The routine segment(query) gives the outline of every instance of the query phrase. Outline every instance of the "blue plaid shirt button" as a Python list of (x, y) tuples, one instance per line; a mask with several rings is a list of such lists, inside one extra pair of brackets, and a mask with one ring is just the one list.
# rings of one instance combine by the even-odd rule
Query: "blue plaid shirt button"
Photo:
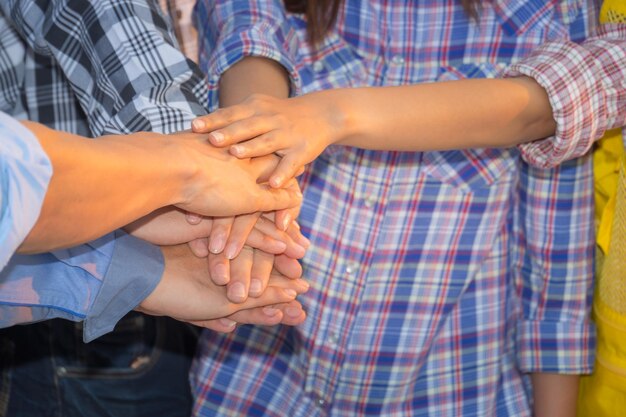
[(358, 264), (356, 263), (350, 263), (346, 266), (345, 273), (348, 275), (353, 275), (356, 271), (358, 267)]
[(400, 55), (394, 55), (391, 60), (392, 64), (397, 65), (401, 65), (405, 63), (405, 59)]
[(316, 61), (313, 65), (313, 70), (316, 72), (320, 72), (324, 69), (324, 65), (323, 62), (319, 61)]

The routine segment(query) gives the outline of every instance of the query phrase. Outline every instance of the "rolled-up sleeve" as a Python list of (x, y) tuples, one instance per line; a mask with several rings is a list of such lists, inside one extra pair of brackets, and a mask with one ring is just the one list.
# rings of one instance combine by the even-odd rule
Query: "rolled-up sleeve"
[(209, 86), (209, 102), (211, 112), (219, 106), (218, 87), (220, 78), (225, 71), (245, 57), (252, 56), (267, 58), (280, 63), (286, 70), (290, 77), (291, 95), (300, 94), (302, 84), (298, 70), (298, 50), (300, 43), (296, 31), (285, 12), (282, 0), (201, 0), (196, 4), (195, 19), (200, 30), (199, 34), (200, 66), (208, 76)]
[(522, 250), (515, 253), (516, 260), (514, 272), (517, 276), (519, 295), (522, 310), (516, 333), (516, 342), (518, 366), (524, 372), (549, 372), (569, 374), (582, 374), (591, 372), (594, 360), (595, 344), (595, 332), (590, 316), (593, 282), (594, 219), (593, 214), (593, 180), (591, 154), (566, 162), (553, 169), (545, 169), (523, 164), (520, 174), (519, 224), (515, 226), (517, 243)]
[(0, 135), (2, 136), (0, 146), (0, 270), (6, 265), (9, 259), (24, 240), (38, 219), (45, 195), (52, 173), (52, 166), (47, 156), (32, 133), (17, 121), (4, 113), (0, 112)]
[(117, 322), (152, 292), (160, 280), (163, 270), (163, 259), (159, 249), (120, 231), (116, 231), (93, 242), (72, 248), (39, 255), (15, 255), (0, 275), (0, 327), (4, 327), (54, 318), (61, 318), (77, 321), (85, 321), (84, 340), (89, 341), (112, 330)]
[(521, 145), (520, 149), (524, 160), (538, 167), (553, 167), (564, 161), (578, 157), (588, 152), (595, 141), (602, 137), (606, 130), (626, 125), (626, 50), (626, 25), (607, 24), (601, 26), (597, 34), (581, 44), (573, 42), (549, 42), (538, 48), (527, 58), (511, 66), (505, 73), (504, 77), (527, 76), (534, 78), (547, 92), (553, 109), (553, 115), (557, 126), (555, 136)]

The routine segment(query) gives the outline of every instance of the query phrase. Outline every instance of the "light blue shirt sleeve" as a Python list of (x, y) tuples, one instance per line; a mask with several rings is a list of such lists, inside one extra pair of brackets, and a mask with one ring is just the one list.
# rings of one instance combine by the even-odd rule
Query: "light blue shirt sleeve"
[(52, 173), (52, 165), (35, 136), (18, 121), (4, 113), (0, 112), (0, 271), (29, 233), (38, 218)]
[(83, 338), (86, 342), (112, 330), (117, 322), (152, 292), (160, 280), (165, 265), (159, 248), (128, 235), (121, 231), (117, 231), (90, 243), (72, 248), (39, 255), (15, 255), (0, 275), (0, 327), (55, 318), (61, 318), (85, 322)]

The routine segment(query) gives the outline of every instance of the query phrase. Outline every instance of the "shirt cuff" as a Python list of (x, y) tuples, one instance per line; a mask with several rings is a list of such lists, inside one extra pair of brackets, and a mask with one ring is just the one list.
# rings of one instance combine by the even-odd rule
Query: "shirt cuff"
[(595, 356), (595, 327), (591, 321), (580, 323), (572, 323), (552, 321), (540, 321), (524, 320), (518, 325), (517, 350), (518, 367), (522, 372), (527, 373), (543, 372), (565, 374), (588, 374), (592, 372)]
[(285, 68), (290, 78), (290, 97), (301, 94), (302, 79), (298, 71), (295, 58), (283, 52), (297, 49), (297, 36), (295, 32), (286, 34), (282, 40), (279, 35), (272, 36), (270, 31), (274, 30), (271, 26), (265, 27), (260, 24), (244, 31), (236, 31), (231, 35), (219, 40), (216, 50), (211, 53), (205, 72), (209, 75), (209, 95), (208, 99), (210, 112), (215, 111), (219, 106), (219, 81), (224, 72), (245, 57), (250, 56), (266, 58), (277, 62)]
[(160, 248), (120, 231), (115, 231), (116, 242), (109, 268), (103, 280), (102, 287), (95, 299), (92, 307), (85, 320), (83, 336), (84, 341), (88, 342), (108, 332), (112, 331), (119, 320), (133, 309), (153, 291), (160, 281), (164, 270), (164, 259)]
[(599, 63), (592, 52), (581, 45), (571, 42), (556, 42), (545, 44), (536, 50), (532, 55), (508, 68), (502, 76), (506, 77), (527, 76), (536, 80), (547, 92), (553, 111), (553, 116), (557, 126), (555, 136), (520, 145), (521, 156), (531, 165), (547, 168), (553, 167), (567, 160), (581, 156), (588, 152), (595, 140), (601, 137), (606, 129), (606, 99), (601, 79), (598, 75), (602, 73)]

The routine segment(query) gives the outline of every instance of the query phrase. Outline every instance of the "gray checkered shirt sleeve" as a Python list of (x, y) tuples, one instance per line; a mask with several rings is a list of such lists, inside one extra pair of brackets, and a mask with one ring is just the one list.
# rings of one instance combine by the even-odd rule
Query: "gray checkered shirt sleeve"
[[(71, 0), (46, 1), (42, 0), (10, 0), (1, 3), (2, 11), (37, 55), (34, 76), (40, 80), (31, 85), (47, 85), (48, 88), (37, 88), (26, 92), (31, 112), (44, 113), (46, 106), (51, 107), (67, 93), (59, 94), (58, 86), (68, 81), (72, 91), (78, 98), (82, 111), (86, 115), (91, 133), (96, 136), (106, 133), (128, 133), (136, 131), (157, 131), (167, 133), (189, 128), (189, 122), (196, 115), (206, 113), (207, 95), (205, 77), (196, 65), (185, 57), (179, 49), (170, 25), (156, 2), (132, 0), (75, 1)], [(44, 78), (54, 75), (49, 66), (36, 63), (47, 59), (60, 68), (63, 78), (54, 83)]]

